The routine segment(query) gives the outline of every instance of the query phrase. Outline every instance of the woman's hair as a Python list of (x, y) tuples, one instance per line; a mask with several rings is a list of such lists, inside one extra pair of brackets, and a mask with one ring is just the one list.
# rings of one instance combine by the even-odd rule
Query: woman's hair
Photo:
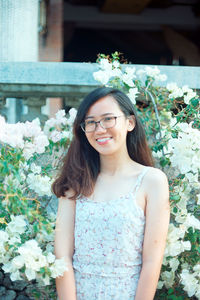
[(100, 159), (99, 154), (89, 143), (84, 132), (79, 125), (85, 120), (85, 117), (90, 107), (98, 100), (106, 96), (112, 96), (117, 102), (125, 116), (135, 115), (135, 128), (127, 133), (127, 147), (130, 158), (135, 161), (146, 166), (153, 166), (153, 161), (151, 153), (146, 141), (145, 132), (142, 125), (137, 116), (134, 106), (127, 95), (117, 89), (106, 87), (102, 87), (94, 90), (86, 96), (80, 105), (73, 125), (73, 139), (66, 155), (63, 160), (63, 164), (59, 174), (52, 185), (52, 190), (57, 197), (65, 196), (65, 192), (68, 190), (72, 190), (75, 194), (70, 198), (74, 200), (81, 195), (88, 196), (92, 194), (97, 177), (100, 171)]

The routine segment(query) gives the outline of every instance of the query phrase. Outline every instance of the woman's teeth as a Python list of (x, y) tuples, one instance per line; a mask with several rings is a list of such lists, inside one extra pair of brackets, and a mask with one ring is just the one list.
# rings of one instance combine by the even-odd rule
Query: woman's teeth
[(101, 138), (96, 140), (99, 142), (104, 142), (110, 140), (112, 138)]

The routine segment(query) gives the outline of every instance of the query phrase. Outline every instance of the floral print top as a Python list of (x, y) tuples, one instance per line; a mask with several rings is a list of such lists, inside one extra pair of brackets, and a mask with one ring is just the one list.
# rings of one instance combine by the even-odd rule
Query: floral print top
[(145, 167), (138, 177), (135, 186), (131, 192), (114, 200), (103, 202), (95, 202), (85, 197), (77, 198), (76, 203), (75, 232), (75, 246), (73, 258), (73, 265), (75, 277), (77, 294), (77, 300), (115, 300), (119, 299), (128, 300), (133, 300), (134, 298), (141, 269), (142, 259), (142, 252), (145, 224), (145, 217), (142, 208), (137, 204), (136, 199), (137, 192), (141, 184), (143, 178), (149, 167)]

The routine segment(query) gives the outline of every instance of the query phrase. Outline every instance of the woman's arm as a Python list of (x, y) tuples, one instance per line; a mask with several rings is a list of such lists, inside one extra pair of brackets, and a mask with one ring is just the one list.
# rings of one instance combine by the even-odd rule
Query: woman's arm
[(74, 272), (72, 264), (72, 259), (74, 251), (74, 233), (75, 211), (75, 201), (67, 199), (70, 196), (69, 193), (64, 197), (59, 199), (58, 211), (56, 223), (55, 236), (55, 254), (57, 258), (65, 257), (67, 263), (68, 269), (62, 277), (56, 277), (56, 287), (59, 299), (60, 300), (76, 300), (76, 292)]
[(156, 290), (158, 282), (163, 259), (169, 223), (170, 216), (169, 193), (168, 181), (166, 175), (161, 171), (157, 169), (152, 169), (146, 176), (144, 185), (147, 192), (146, 222), (144, 238), (143, 249), (142, 267), (135, 298), (135, 300), (153, 300)]

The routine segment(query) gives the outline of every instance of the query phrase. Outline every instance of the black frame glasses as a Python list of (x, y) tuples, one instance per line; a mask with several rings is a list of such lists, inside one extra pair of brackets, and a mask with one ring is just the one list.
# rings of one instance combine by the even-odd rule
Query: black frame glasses
[[(90, 132), (94, 132), (96, 130), (97, 126), (97, 124), (101, 124), (100, 125), (103, 129), (107, 129), (112, 128), (116, 125), (116, 119), (119, 117), (121, 117), (125, 115), (121, 115), (119, 116), (106, 116), (102, 118), (98, 121), (96, 121), (92, 120), (93, 123), (89, 125), (94, 125), (94, 127), (91, 131), (91, 129), (87, 130), (86, 127), (86, 123), (85, 121), (80, 124), (81, 127), (83, 131), (87, 133)], [(107, 124), (105, 127), (106, 118), (107, 119), (112, 119), (114, 121), (112, 125)]]

